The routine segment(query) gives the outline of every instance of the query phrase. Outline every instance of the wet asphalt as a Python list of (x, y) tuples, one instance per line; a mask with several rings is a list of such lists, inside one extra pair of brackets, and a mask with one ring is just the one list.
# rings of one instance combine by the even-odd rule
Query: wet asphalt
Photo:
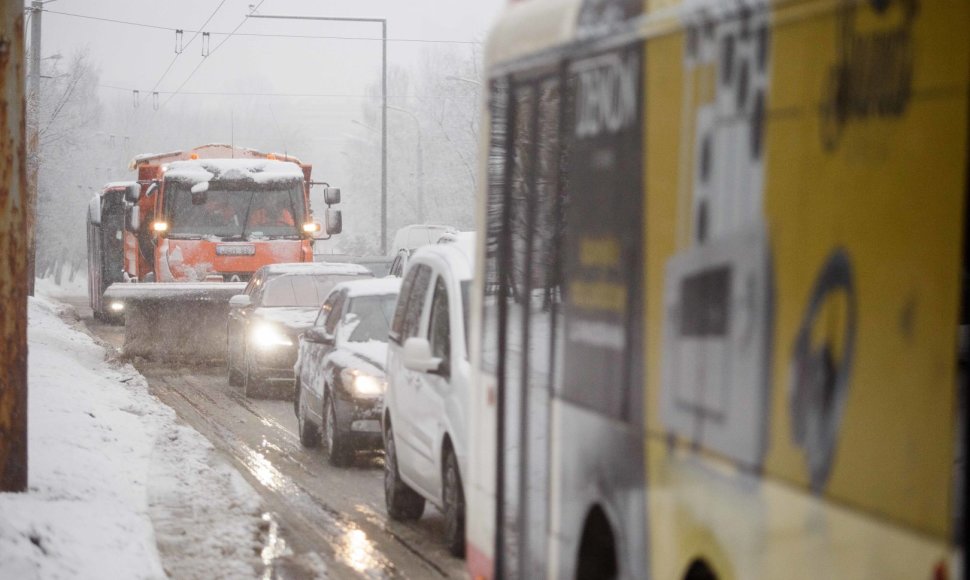
[[(444, 516), (429, 504), (424, 516), (416, 522), (400, 523), (388, 520), (383, 498), (383, 458), (381, 453), (360, 454), (349, 468), (331, 467), (321, 449), (304, 449), (300, 444), (291, 400), (246, 399), (239, 387), (229, 386), (224, 365), (184, 365), (133, 360), (133, 364), (145, 376), (154, 395), (174, 409), (181, 420), (195, 428), (232, 462), (264, 500), (265, 544), (261, 551), (262, 578), (297, 579), (319, 577), (317, 561), (324, 561), (329, 578), (409, 578), (424, 579), (465, 577), (464, 562), (449, 555), (443, 544)], [(106, 343), (120, 349), (123, 339), (123, 327), (104, 324), (93, 319), (85, 297), (61, 299), (73, 305), (90, 332)]]

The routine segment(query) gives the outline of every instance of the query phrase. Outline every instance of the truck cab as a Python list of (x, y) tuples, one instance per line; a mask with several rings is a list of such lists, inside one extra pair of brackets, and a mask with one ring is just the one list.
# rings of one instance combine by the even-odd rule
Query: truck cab
[(257, 269), (264, 265), (283, 262), (312, 262), (314, 239), (325, 239), (340, 231), (340, 211), (329, 209), (329, 205), (339, 203), (339, 190), (325, 185), (326, 210), (324, 224), (315, 221), (309, 204), (310, 176), (312, 167), (292, 157), (220, 145), (208, 145), (189, 151), (137, 157), (131, 165), (138, 170), (142, 192), (130, 210), (133, 214), (126, 238), (126, 269), (129, 279), (148, 282), (247, 281)]

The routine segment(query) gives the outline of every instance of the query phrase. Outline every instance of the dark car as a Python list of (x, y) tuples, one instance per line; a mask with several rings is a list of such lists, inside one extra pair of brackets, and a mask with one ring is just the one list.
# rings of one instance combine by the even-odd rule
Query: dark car
[(242, 294), (234, 296), (230, 301), (227, 346), (228, 375), (230, 384), (243, 386), (246, 396), (265, 396), (274, 384), (281, 384), (286, 397), (292, 392), (293, 368), (297, 355), (299, 335), (313, 324), (321, 305), (334, 287), (342, 282), (373, 277), (366, 268), (353, 264), (325, 263), (307, 263), (303, 264), (276, 264), (262, 267), (256, 272)]
[(299, 356), (294, 368), (296, 378), (294, 408), (298, 419), (301, 444), (308, 447), (316, 446), (321, 441), (321, 429), (331, 464), (341, 466), (349, 463), (355, 451), (382, 448), (381, 417), (385, 385), (384, 372), (389, 328), (400, 288), (400, 280), (393, 277), (376, 280), (349, 282), (337, 286), (328, 297), (312, 327), (300, 337)]

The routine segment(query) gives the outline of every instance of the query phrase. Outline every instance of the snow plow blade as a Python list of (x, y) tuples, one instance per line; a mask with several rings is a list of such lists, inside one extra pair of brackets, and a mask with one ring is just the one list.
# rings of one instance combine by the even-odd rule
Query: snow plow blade
[(227, 338), (228, 302), (232, 296), (243, 293), (246, 283), (116, 283), (107, 288), (104, 295), (109, 304), (119, 302), (124, 305), (125, 327), (123, 353), (127, 356), (159, 361), (171, 360), (188, 363), (220, 361), (225, 359)]

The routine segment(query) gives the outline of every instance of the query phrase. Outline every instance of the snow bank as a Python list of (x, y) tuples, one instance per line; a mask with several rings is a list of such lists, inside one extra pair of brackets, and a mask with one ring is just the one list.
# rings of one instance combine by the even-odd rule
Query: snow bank
[(0, 495), (0, 578), (77, 578), (254, 577), (256, 573), (260, 517), (258, 497), (238, 473), (224, 463), (200, 434), (177, 423), (174, 412), (149, 394), (144, 378), (129, 365), (117, 365), (106, 359), (106, 351), (87, 335), (72, 328), (59, 318), (73, 313), (72, 309), (31, 297), (29, 305), (29, 493)]
[(86, 269), (83, 268), (77, 272), (73, 280), (69, 277), (70, 265), (63, 265), (61, 273), (61, 284), (56, 283), (53, 276), (46, 278), (35, 278), (35, 293), (41, 295), (56, 299), (69, 297), (88, 296), (88, 285)]

